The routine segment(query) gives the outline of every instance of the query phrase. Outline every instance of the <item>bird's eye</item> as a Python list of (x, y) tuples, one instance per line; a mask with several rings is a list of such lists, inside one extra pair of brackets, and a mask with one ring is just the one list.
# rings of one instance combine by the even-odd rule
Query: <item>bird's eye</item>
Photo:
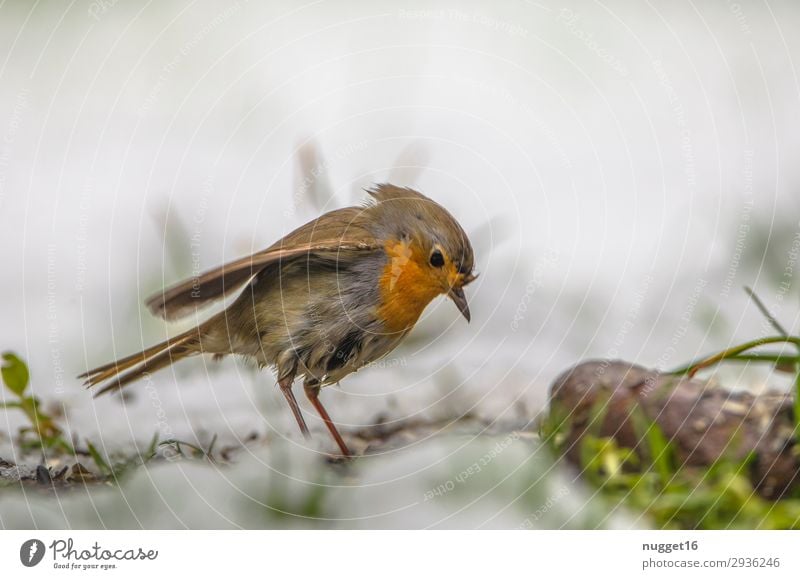
[(444, 257), (442, 253), (439, 249), (435, 249), (432, 253), (430, 257), (430, 264), (435, 267), (442, 267), (445, 262)]

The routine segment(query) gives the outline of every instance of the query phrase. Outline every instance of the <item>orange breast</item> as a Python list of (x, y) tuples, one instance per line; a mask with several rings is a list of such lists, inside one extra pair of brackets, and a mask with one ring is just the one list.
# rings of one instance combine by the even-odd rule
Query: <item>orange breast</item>
[(429, 303), (442, 292), (441, 282), (431, 275), (427, 262), (427, 257), (417, 251), (414, 245), (404, 241), (391, 241), (384, 246), (389, 259), (379, 280), (382, 302), (378, 309), (378, 314), (389, 332), (405, 332), (411, 329)]

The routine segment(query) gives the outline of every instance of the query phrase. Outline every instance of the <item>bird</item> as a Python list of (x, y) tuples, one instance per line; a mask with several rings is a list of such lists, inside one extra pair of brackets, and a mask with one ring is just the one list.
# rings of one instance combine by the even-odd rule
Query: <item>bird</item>
[(334, 209), (296, 229), (269, 247), (166, 288), (145, 301), (150, 312), (168, 321), (182, 319), (220, 300), (232, 299), (227, 307), (191, 329), (140, 352), (97, 367), (78, 376), (88, 388), (99, 386), (95, 396), (117, 391), (139, 379), (187, 357), (209, 353), (217, 359), (233, 354), (274, 370), (278, 385), (305, 439), (311, 435), (292, 388), (296, 380), (302, 378), (305, 395), (325, 425), (344, 458), (353, 455), (320, 400), (321, 388), (340, 382), (346, 376), (392, 352), (411, 331), (428, 305), (439, 295), (448, 296), (469, 323), (471, 315), (464, 288), (476, 279), (473, 248), (462, 226), (444, 207), (414, 189), (383, 183), (367, 188), (368, 198), (362, 205)]

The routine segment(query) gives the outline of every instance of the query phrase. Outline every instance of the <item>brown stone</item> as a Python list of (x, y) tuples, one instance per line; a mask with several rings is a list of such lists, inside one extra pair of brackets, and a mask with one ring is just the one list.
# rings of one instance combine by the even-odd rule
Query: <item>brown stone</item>
[(740, 460), (754, 452), (755, 457), (749, 476), (758, 492), (768, 498), (779, 498), (798, 482), (798, 460), (794, 451), (792, 396), (774, 392), (756, 395), (744, 392), (730, 392), (701, 380), (662, 374), (624, 361), (589, 361), (572, 368), (556, 379), (551, 388), (551, 410), (566, 418), (566, 456), (577, 465), (580, 460), (580, 442), (587, 430), (596, 436), (613, 438), (621, 446), (634, 449), (641, 454), (647, 445), (640, 440), (642, 428), (636, 428), (633, 413), (639, 411), (649, 421), (656, 423), (673, 446), (678, 460), (689, 466), (707, 466), (723, 456)]

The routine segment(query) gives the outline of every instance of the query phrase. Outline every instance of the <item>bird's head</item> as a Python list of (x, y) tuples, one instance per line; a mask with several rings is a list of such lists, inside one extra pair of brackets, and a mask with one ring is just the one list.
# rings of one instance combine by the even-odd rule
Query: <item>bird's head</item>
[(452, 215), (439, 204), (413, 190), (384, 184), (369, 191), (376, 201), (374, 206), (377, 235), (383, 240), (388, 259), (381, 280), (381, 290), (384, 297), (383, 312), (389, 327), (407, 329), (414, 324), (424, 309), (435, 296), (445, 294), (454, 302), (463, 316), (469, 321), (471, 316), (464, 288), (475, 279), (473, 249), (465, 232)]

